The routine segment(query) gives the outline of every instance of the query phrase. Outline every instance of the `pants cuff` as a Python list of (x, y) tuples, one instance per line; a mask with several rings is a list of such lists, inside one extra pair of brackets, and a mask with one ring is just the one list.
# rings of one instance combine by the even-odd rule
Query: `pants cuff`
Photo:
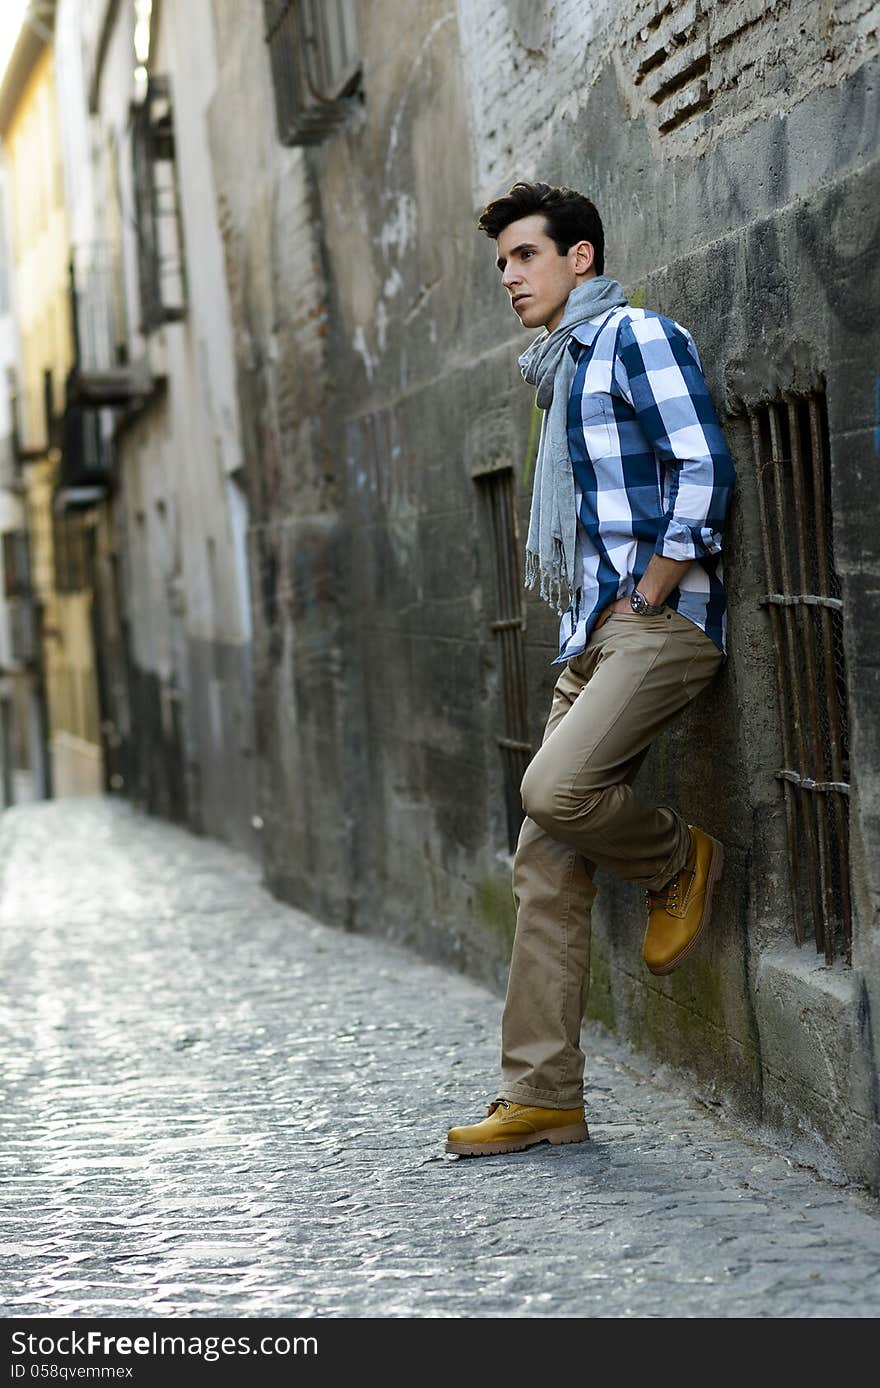
[(561, 1093), (557, 1091), (542, 1091), (519, 1084), (509, 1086), (502, 1085), (495, 1098), (516, 1103), (552, 1109), (575, 1109), (583, 1106), (583, 1088), (576, 1092), (571, 1090)]
[(642, 879), (639, 884), (649, 890), (660, 891), (681, 871), (687, 861), (690, 848), (690, 833), (686, 822), (670, 808), (669, 812), (674, 815), (676, 820), (684, 829), (684, 846), (683, 853), (679, 852), (672, 854), (662, 869), (649, 879)]

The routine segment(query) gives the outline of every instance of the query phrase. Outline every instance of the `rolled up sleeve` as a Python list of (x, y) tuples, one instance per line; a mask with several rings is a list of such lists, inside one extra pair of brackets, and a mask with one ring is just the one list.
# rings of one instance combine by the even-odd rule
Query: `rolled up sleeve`
[(663, 475), (663, 513), (655, 549), (660, 556), (683, 561), (719, 554), (735, 476), (734, 467), (710, 398), (696, 348), (687, 334), (669, 319), (658, 316), (622, 322), (619, 334), (614, 376), (618, 388), (633, 408), (643, 432), (661, 464)]

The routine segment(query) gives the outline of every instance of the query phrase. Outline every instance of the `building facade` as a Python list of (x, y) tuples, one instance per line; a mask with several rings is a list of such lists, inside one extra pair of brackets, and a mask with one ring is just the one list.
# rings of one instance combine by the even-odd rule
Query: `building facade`
[(74, 395), (99, 445), (111, 455), (115, 486), (96, 549), (96, 630), (102, 662), (111, 784), (147, 808), (254, 851), (257, 842), (249, 597), (245, 553), (247, 521), (228, 305), (203, 107), (216, 86), (211, 20), (206, 4), (104, 3), (100, 0), (60, 0), (56, 29), (56, 60), (67, 119), (64, 151), (72, 231), (78, 353)]
[[(51, 28), (40, 22), (39, 29), (23, 26), (0, 88), (0, 126), (9, 198), (19, 371), (7, 383), (14, 477), (23, 502), (24, 522), (4, 538), (7, 596), (14, 601), (16, 639), (24, 666), (31, 671), (27, 713), (28, 761), (35, 774), (37, 794), (73, 795), (98, 793), (105, 788), (92, 618), (91, 563), (94, 529), (94, 513), (66, 509), (63, 487), (69, 450), (67, 384), (75, 353), (69, 280), (69, 241), (63, 179)], [(22, 760), (23, 709), (13, 762)], [(45, 13), (50, 25), (53, 17), (51, 5)]]
[(31, 590), (24, 475), (19, 457), (16, 417), (16, 392), (20, 370), (18, 342), (14, 312), (9, 188), (5, 164), (0, 157), (0, 533), (3, 549), (3, 584), (0, 593), (0, 775), (2, 779), (2, 805), (44, 796), (46, 792), (44, 725), (33, 597)]

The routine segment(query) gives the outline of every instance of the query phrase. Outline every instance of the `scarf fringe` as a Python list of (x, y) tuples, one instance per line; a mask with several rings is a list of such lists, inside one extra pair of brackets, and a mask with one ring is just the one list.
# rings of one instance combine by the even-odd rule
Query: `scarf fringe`
[(534, 589), (540, 578), (539, 595), (547, 603), (561, 616), (574, 607), (576, 620), (579, 612), (582, 593), (582, 583), (573, 588), (561, 571), (562, 550), (557, 541), (559, 552), (555, 558), (555, 571), (549, 572), (541, 567), (540, 556), (532, 551), (526, 551), (524, 587), (529, 590)]

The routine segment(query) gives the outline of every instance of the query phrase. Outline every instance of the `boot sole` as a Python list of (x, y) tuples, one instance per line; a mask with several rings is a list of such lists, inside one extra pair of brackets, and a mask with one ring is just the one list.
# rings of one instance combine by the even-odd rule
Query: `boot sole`
[(715, 885), (722, 875), (724, 863), (724, 850), (722, 844), (712, 838), (713, 852), (707, 876), (703, 910), (699, 925), (691, 939), (681, 952), (665, 965), (656, 967), (647, 966), (652, 974), (658, 976), (667, 975), (688, 959), (696, 947), (711, 917), (712, 899)]
[(561, 1145), (589, 1140), (589, 1134), (586, 1121), (573, 1125), (544, 1131), (511, 1139), (480, 1143), (447, 1142), (445, 1148), (447, 1152), (469, 1156), (495, 1155), (526, 1150), (529, 1146), (545, 1142), (555, 1145)]

